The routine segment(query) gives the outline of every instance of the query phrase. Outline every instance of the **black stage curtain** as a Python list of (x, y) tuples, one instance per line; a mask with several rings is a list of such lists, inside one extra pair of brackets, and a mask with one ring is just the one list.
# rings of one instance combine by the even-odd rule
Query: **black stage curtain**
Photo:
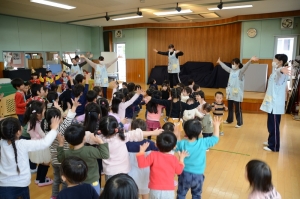
[[(186, 62), (185, 64), (181, 66), (180, 77), (181, 82), (185, 84), (186, 85), (188, 85), (188, 81), (189, 79), (193, 79), (194, 80), (196, 84), (200, 85), (201, 87), (210, 88), (223, 88), (227, 87), (228, 80), (229, 76), (229, 74), (218, 65), (214, 67), (213, 63), (209, 62)], [(151, 79), (155, 79), (158, 85), (162, 84), (164, 80), (168, 79), (168, 77), (167, 66), (155, 66), (151, 71), (150, 76), (149, 74), (148, 84)], [(228, 66), (231, 67), (231, 63), (224, 63)], [(178, 79), (176, 78), (175, 82), (178, 82)]]

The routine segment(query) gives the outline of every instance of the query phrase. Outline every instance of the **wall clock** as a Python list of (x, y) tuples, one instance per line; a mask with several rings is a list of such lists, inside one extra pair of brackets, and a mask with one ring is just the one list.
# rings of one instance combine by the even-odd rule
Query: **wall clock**
[(248, 29), (247, 33), (248, 37), (253, 38), (257, 35), (257, 30), (255, 28), (252, 28)]

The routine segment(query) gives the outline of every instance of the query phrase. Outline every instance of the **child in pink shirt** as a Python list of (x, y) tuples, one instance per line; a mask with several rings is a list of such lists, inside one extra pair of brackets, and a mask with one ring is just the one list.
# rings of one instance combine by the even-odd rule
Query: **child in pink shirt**
[(188, 156), (188, 153), (185, 151), (179, 152), (179, 160), (170, 152), (176, 147), (177, 139), (174, 133), (169, 131), (165, 131), (158, 136), (157, 137), (156, 144), (159, 151), (153, 151), (146, 157), (144, 154), (150, 143), (144, 143), (140, 148), (140, 152), (136, 155), (139, 167), (141, 168), (150, 167), (150, 180), (149, 184), (150, 192), (150, 198), (173, 199), (175, 195), (174, 190), (174, 174), (180, 175), (182, 173), (184, 166), (184, 158)]
[(104, 171), (106, 181), (114, 175), (121, 173), (125, 173), (127, 174), (130, 170), (129, 155), (127, 150), (126, 143), (130, 141), (142, 141), (144, 136), (159, 135), (163, 130), (147, 131), (143, 131), (140, 129), (133, 130), (126, 133), (125, 134), (123, 129), (119, 127), (118, 121), (112, 116), (102, 117), (99, 123), (99, 129), (101, 133), (100, 136), (104, 143), (108, 143), (110, 158), (103, 160), (103, 173)]

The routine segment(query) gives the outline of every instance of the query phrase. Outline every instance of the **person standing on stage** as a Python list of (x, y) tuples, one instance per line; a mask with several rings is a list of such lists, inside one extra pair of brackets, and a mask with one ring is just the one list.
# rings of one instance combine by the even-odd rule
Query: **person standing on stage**
[(173, 88), (174, 82), (174, 76), (177, 74), (178, 81), (181, 82), (179, 77), (180, 69), (180, 65), (178, 57), (183, 55), (183, 52), (179, 50), (175, 50), (173, 43), (168, 46), (169, 50), (170, 51), (165, 52), (157, 51), (156, 49), (152, 49), (158, 54), (168, 56), (169, 63), (168, 64), (168, 70), (170, 85), (171, 88)]

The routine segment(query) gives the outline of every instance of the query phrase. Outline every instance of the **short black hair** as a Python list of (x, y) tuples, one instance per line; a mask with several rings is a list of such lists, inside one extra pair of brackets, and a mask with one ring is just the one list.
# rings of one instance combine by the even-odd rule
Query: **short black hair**
[(194, 82), (194, 80), (193, 79), (189, 79), (188, 81), (188, 85), (192, 85)]
[(158, 148), (160, 152), (171, 152), (169, 151), (173, 150), (176, 145), (177, 141), (177, 139), (174, 133), (170, 131), (165, 131), (163, 132), (157, 136), (156, 142), (157, 148)]
[(195, 91), (201, 87), (197, 84), (194, 84), (193, 87), (193, 91)]
[(48, 102), (53, 103), (54, 100), (55, 102), (58, 98), (58, 96), (57, 92), (53, 91), (49, 91), (47, 95), (47, 98)]
[(79, 56), (77, 55), (73, 58), (75, 59), (79, 59)]
[(104, 60), (104, 57), (103, 56), (99, 56), (99, 60), (102, 61)]
[(184, 129), (185, 133), (190, 140), (194, 138), (198, 139), (199, 136), (201, 132), (202, 126), (199, 120), (195, 119), (193, 119), (186, 121), (184, 124)]
[(131, 129), (135, 130), (135, 129), (139, 128), (143, 131), (146, 131), (147, 129), (147, 125), (145, 121), (145, 120), (138, 118), (139, 119), (134, 119), (131, 124)]
[(219, 91), (218, 90), (215, 94), (216, 97), (218, 94), (224, 96), (223, 92)]
[(32, 76), (37, 76), (39, 75), (35, 72), (30, 75)]
[(184, 87), (183, 91), (184, 89), (187, 93), (188, 94), (192, 94), (192, 89), (190, 87), (186, 86), (187, 87)]
[(72, 124), (72, 126), (70, 126), (66, 129), (64, 134), (65, 138), (66, 141), (70, 144), (74, 146), (78, 145), (82, 143), (85, 136), (85, 129), (83, 125), (79, 124)]
[(52, 71), (51, 70), (47, 70), (46, 73), (46, 75), (51, 72), (52, 74)]
[(11, 83), (14, 88), (17, 89), (17, 87), (19, 87), (23, 85), (24, 85), (24, 81), (20, 78), (16, 78), (12, 80)]
[(178, 83), (177, 86), (183, 89), (184, 89), (185, 85), (182, 83)]
[(173, 44), (169, 44), (168, 47), (168, 49), (173, 48), (174, 48), (174, 45)]
[(283, 62), (282, 66), (283, 66), (287, 63), (288, 59), (287, 55), (283, 54), (278, 54), (274, 56), (276, 57), (275, 58), (278, 60)]
[(78, 74), (75, 78), (76, 82), (78, 83), (82, 83), (84, 79), (84, 76), (82, 74)]
[(129, 92), (130, 92), (134, 91), (135, 85), (135, 84), (131, 82), (127, 84), (127, 88)]
[(202, 90), (195, 92), (194, 96), (195, 95), (196, 96), (197, 95), (201, 96), (201, 98), (205, 99), (205, 95), (203, 91)]
[(127, 87), (127, 82), (124, 82), (121, 84)]
[(149, 84), (151, 84), (149, 85), (154, 84), (155, 81), (157, 81), (153, 78), (151, 80), (150, 78)]
[(102, 94), (102, 87), (98, 86), (94, 86), (93, 90), (95, 91), (98, 96), (101, 91)]
[(135, 92), (137, 89), (141, 89), (141, 86), (139, 85), (135, 85), (134, 90)]
[(170, 122), (166, 122), (162, 127), (163, 130), (165, 131), (169, 131), (174, 132), (175, 125), (174, 124)]
[(32, 97), (38, 96), (38, 93), (36, 92), (41, 92), (41, 89), (44, 87), (40, 84), (33, 84), (32, 83), (31, 88)]
[(68, 156), (70, 157), (66, 157), (61, 164), (60, 171), (61, 171), (61, 175), (63, 175), (69, 183), (74, 184), (79, 184), (83, 182), (87, 177), (88, 167), (85, 161), (78, 157), (74, 156)]
[(209, 113), (212, 109), (212, 107), (209, 103), (205, 103), (202, 108), (204, 110)]
[(97, 99), (98, 93), (97, 93), (93, 90), (89, 90), (86, 95), (86, 98), (87, 102), (92, 102)]
[(50, 90), (53, 91), (57, 91), (58, 87), (59, 86), (53, 83), (51, 84), (50, 85)]
[[(72, 89), (71, 81), (69, 80), (68, 79), (67, 84), (68, 89)], [(78, 84), (76, 83), (78, 82), (75, 83), (76, 80), (73, 80), (74, 85)]]
[(252, 160), (247, 163), (246, 168), (247, 174), (247, 178), (249, 182), (251, 187), (252, 187), (253, 191), (256, 191), (265, 193), (270, 191), (273, 189), (272, 180), (272, 175), (271, 171), (269, 167), (265, 162), (258, 160)]
[(31, 82), (29, 81), (24, 81), (24, 86), (30, 86), (31, 84)]
[(83, 92), (84, 90), (84, 86), (80, 84), (77, 84), (73, 86), (72, 92), (75, 98), (80, 96)]

